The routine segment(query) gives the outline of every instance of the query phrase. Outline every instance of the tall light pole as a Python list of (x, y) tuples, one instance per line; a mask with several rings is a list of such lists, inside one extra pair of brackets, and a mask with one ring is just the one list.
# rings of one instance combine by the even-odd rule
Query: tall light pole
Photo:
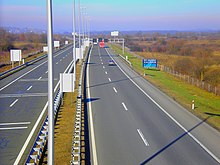
[(74, 5), (73, 6), (73, 58), (74, 62), (73, 60), (74, 64), (74, 81), (76, 81), (76, 19), (75, 4), (75, 0), (73, 0)]
[(82, 17), (81, 16), (82, 24), (82, 29), (83, 41), (85, 41), (85, 14), (84, 9), (85, 11), (86, 7), (81, 7), (81, 11)]
[(80, 35), (81, 31), (81, 13), (80, 0), (78, 0), (78, 29), (79, 33), (78, 31), (79, 35), (79, 47), (80, 59), (82, 54), (81, 47), (81, 33)]
[(87, 20), (87, 25), (88, 27), (87, 26), (88, 37), (89, 43), (90, 41), (90, 17), (88, 15)]
[(53, 165), (54, 163), (54, 118), (53, 99), (53, 36), (52, 17), (52, 0), (47, 0), (47, 35), (48, 53), (48, 165)]

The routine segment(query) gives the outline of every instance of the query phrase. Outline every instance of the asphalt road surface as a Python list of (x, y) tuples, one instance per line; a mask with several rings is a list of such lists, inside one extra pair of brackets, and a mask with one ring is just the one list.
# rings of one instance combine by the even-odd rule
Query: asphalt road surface
[[(165, 165), (212, 165), (219, 164), (220, 150), (220, 136), (219, 132), (212, 128), (203, 121), (194, 116), (170, 98), (164, 94), (136, 73), (130, 68), (117, 56), (110, 52), (109, 48), (100, 48), (94, 44), (88, 63), (87, 72), (87, 77), (88, 103), (90, 119), (91, 135), (91, 153), (93, 153), (93, 161), (100, 165), (131, 165), (142, 164)], [(107, 61), (114, 59), (116, 66), (109, 66)]]
[[(45, 58), (25, 68), (20, 71), (15, 73), (0, 81), (0, 165), (11, 165), (15, 163), (15, 161), (20, 159), (19, 154), (24, 146), (25, 142), (39, 117), (42, 112), (43, 115), (43, 112), (47, 113), (47, 108), (46, 104), (47, 102), (48, 80), (47, 78), (48, 74), (47, 58)], [(58, 51), (54, 55), (54, 82), (55, 94), (59, 88), (59, 79), (60, 73), (63, 73), (68, 66), (72, 60), (72, 46), (68, 46)], [(32, 140), (36, 140), (33, 137)]]

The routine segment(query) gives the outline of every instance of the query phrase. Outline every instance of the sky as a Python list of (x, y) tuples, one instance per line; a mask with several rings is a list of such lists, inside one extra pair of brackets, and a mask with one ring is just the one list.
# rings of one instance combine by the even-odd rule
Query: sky
[[(110, 31), (114, 30), (125, 31), (137, 31), (160, 30), (188, 30), (186, 31), (195, 30), (220, 30), (220, 0), (133, 0), (75, 0), (77, 8), (78, 10), (78, 2), (80, 2), (82, 8), (81, 11), (85, 18), (89, 18), (91, 31)], [(0, 27), (7, 27), (30, 28), (36, 28), (46, 30), (47, 26), (46, 5), (47, 0), (0, 0)], [(74, 0), (52, 0), (53, 8), (53, 23), (54, 31), (66, 31), (71, 32), (73, 23), (73, 4)], [(76, 13), (78, 13), (77, 9)]]

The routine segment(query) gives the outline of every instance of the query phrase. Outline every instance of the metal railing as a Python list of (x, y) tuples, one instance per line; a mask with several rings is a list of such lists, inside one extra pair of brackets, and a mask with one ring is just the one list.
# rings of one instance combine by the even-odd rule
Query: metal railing
[[(48, 116), (47, 116), (44, 122), (42, 127), (41, 128), (35, 141), (27, 159), (25, 164), (28, 165), (33, 165), (38, 164), (40, 160), (45, 148), (47, 143), (48, 133)], [(54, 118), (55, 118), (59, 110), (61, 104), (62, 102), (63, 94), (59, 89), (54, 100)], [(67, 67), (68, 73), (72, 72), (73, 68), (73, 61), (72, 61), (70, 66), (69, 69)]]
[(4, 72), (0, 74), (0, 80), (9, 75), (15, 72), (16, 71), (17, 71), (34, 63), (42, 59), (47, 57), (47, 54), (45, 54), (41, 56), (30, 61), (18, 66)]
[[(4, 72), (0, 73), (0, 80), (6, 77), (7, 76), (11, 75), (13, 73), (26, 67), (34, 63), (47, 57), (47, 54), (45, 54), (32, 60), (24, 63), (24, 64), (18, 66)], [(69, 45), (65, 45), (60, 49), (68, 48), (66, 47), (71, 46), (70, 44)], [(54, 53), (56, 53), (60, 50), (54, 50)]]
[[(70, 163), (72, 165), (80, 165), (81, 163), (81, 135), (82, 127), (81, 127), (83, 123), (82, 122), (82, 99), (83, 95), (82, 94), (83, 90), (82, 85), (83, 87), (83, 78), (84, 68), (85, 64), (83, 63), (80, 74), (78, 88), (77, 101), (76, 110), (76, 114), (74, 126), (73, 140), (72, 145), (72, 159)], [(90, 46), (88, 51), (87, 52), (87, 56), (91, 50), (91, 48)]]
[[(76, 164), (80, 164), (81, 144), (81, 127), (82, 107), (82, 89), (84, 65), (84, 62), (81, 69), (81, 71), (79, 81), (77, 99), (76, 116), (74, 126), (73, 142), (72, 153), (73, 158), (71, 162), (71, 164), (75, 165)], [(46, 117), (42, 127), (39, 132), (37, 137), (27, 159), (25, 164), (28, 165), (33, 165), (38, 164), (40, 160), (45, 148), (47, 143), (48, 131), (48, 117)], [(59, 110), (60, 106), (62, 102), (63, 94), (59, 90), (54, 100), (54, 116), (55, 118)], [(74, 68), (73, 61), (68, 70), (68, 73), (72, 72)]]

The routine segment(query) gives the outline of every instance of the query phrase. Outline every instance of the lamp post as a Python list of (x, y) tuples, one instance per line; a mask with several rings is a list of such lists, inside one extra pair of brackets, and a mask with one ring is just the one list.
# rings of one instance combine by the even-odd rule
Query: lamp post
[(73, 6), (73, 58), (74, 62), (73, 60), (74, 64), (74, 81), (76, 81), (76, 19), (75, 4), (75, 0), (73, 0), (74, 5)]
[(90, 44), (90, 17), (88, 15), (87, 20), (87, 27), (88, 25), (87, 29), (88, 35), (88, 40)]
[(80, 0), (78, 0), (78, 29), (79, 33), (78, 31), (79, 35), (79, 47), (80, 59), (81, 57), (82, 52), (81, 49), (81, 13)]
[(81, 16), (82, 26), (82, 31), (83, 39), (83, 43), (84, 45), (85, 37), (85, 14), (86, 14), (84, 10), (87, 8), (85, 7), (81, 7), (81, 12), (82, 18)]
[(48, 53), (48, 165), (53, 165), (54, 163), (54, 120), (53, 101), (53, 36), (52, 17), (52, 0), (47, 0), (47, 35)]

